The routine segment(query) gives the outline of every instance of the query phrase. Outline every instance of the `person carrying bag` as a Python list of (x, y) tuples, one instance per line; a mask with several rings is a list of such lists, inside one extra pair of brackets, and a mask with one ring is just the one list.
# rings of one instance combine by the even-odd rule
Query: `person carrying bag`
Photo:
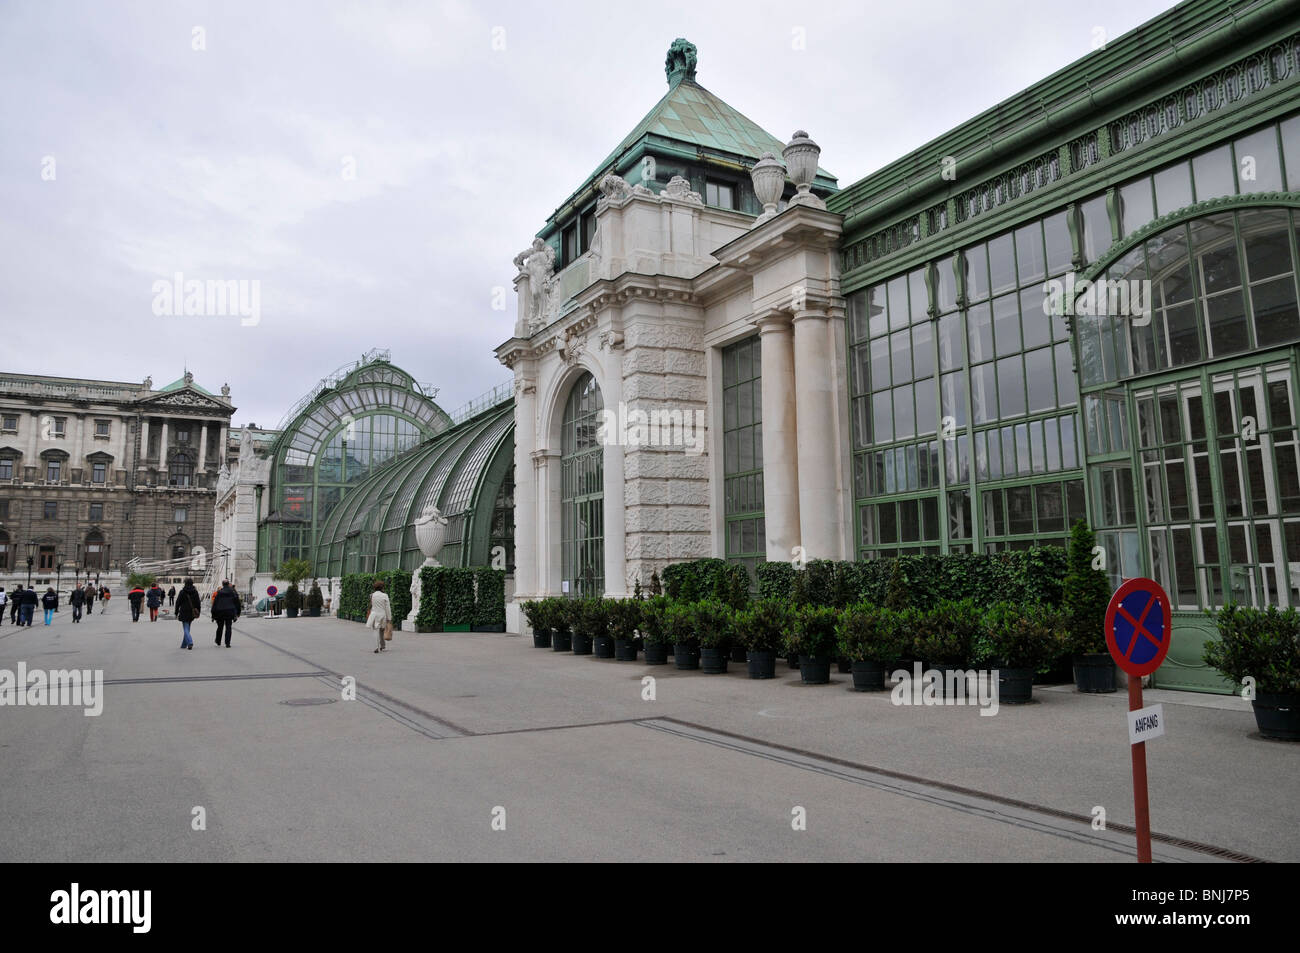
[(384, 581), (375, 581), (370, 603), (371, 607), (367, 621), (367, 625), (378, 631), (377, 646), (374, 650), (376, 654), (386, 650), (386, 641), (392, 640), (392, 619), (391, 604), (388, 596), (384, 591)]

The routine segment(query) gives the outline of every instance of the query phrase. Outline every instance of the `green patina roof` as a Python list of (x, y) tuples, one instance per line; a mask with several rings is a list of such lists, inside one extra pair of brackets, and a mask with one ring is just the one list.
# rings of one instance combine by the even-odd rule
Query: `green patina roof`
[(177, 390), (189, 386), (208, 396), (215, 397), (213, 394), (192, 380), (187, 386), (184, 376), (163, 387), (157, 389), (157, 392), (165, 392)]

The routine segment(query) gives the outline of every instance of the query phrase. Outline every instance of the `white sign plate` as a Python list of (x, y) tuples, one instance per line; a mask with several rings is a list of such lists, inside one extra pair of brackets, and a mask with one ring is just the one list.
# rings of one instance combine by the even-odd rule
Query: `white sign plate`
[(1157, 704), (1134, 711), (1128, 712), (1128, 727), (1131, 744), (1137, 744), (1165, 735), (1165, 723), (1162, 705)]

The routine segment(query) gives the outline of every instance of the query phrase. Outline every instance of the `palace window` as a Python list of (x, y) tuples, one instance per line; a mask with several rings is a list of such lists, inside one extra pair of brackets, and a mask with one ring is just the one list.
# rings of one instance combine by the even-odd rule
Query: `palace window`
[(17, 432), (18, 427), (18, 415), (6, 414), (0, 420), (0, 430)]
[(14, 476), (14, 462), (13, 458), (0, 458), (0, 480), (12, 480)]
[(98, 419), (94, 421), (94, 436), (99, 437), (106, 438), (110, 436), (111, 425), (111, 421), (107, 420)]
[(92, 463), (92, 483), (97, 484), (104, 484), (106, 480), (107, 465), (101, 462)]
[(188, 517), (188, 507), (174, 507), (173, 521), (178, 523), (187, 521)]
[(89, 506), (89, 519), (96, 522), (104, 520), (104, 503), (91, 503)]
[(192, 485), (193, 479), (194, 467), (192, 459), (187, 454), (177, 454), (173, 459), (169, 468), (169, 485), (180, 487), (188, 487)]
[(58, 504), (54, 501), (45, 501), (43, 504), (43, 519), (53, 520), (58, 518)]
[(62, 438), (66, 436), (66, 429), (67, 417), (52, 417), (51, 430), (50, 436), (56, 438)]
[(762, 440), (762, 423), (760, 338), (756, 336), (722, 349), (724, 473), (725, 554), (728, 561), (745, 565), (752, 577), (766, 553)]
[(710, 206), (732, 209), (736, 209), (736, 191), (733, 184), (710, 180), (706, 180), (706, 204)]
[(61, 465), (62, 461), (57, 459), (47, 459), (46, 478), (46, 482), (51, 483), (58, 483), (61, 477)]

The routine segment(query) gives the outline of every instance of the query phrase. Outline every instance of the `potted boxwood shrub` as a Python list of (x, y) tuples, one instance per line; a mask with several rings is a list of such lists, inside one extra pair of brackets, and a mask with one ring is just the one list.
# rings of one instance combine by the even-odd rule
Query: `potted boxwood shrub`
[(588, 601), (584, 611), (593, 644), (594, 656), (601, 659), (614, 659), (614, 638), (610, 630), (611, 610), (614, 600), (600, 597), (593, 597)]
[(841, 656), (849, 659), (854, 691), (884, 691), (887, 671), (909, 651), (911, 644), (911, 635), (900, 612), (863, 602), (851, 606), (842, 614), (837, 629), (837, 649)]
[(554, 652), (569, 652), (572, 648), (572, 640), (574, 613), (574, 600), (553, 596), (542, 601), (548, 604), (544, 617), (549, 623), (552, 631), (551, 647)]
[(1239, 683), (1253, 677), (1255, 693), (1252, 705), (1261, 737), (1300, 742), (1300, 615), (1293, 607), (1283, 611), (1274, 606), (1261, 610), (1242, 607), (1230, 603), (1217, 613), (1207, 610), (1219, 630), (1219, 637), (1206, 642), (1202, 657), (1206, 663)]
[(537, 601), (527, 601), (521, 604), (521, 608), (527, 622), (532, 630), (534, 648), (547, 648), (551, 647), (550, 608), (545, 599)]
[(290, 584), (289, 588), (285, 592), (284, 600), (287, 616), (290, 618), (297, 618), (303, 605), (303, 597), (295, 582)]
[(679, 670), (694, 670), (699, 668), (700, 648), (694, 628), (694, 618), (691, 605), (669, 601), (663, 615), (663, 623), (668, 641), (672, 643), (675, 667)]
[(1105, 614), (1111, 594), (1109, 581), (1103, 571), (1092, 568), (1095, 536), (1082, 519), (1073, 525), (1067, 557), (1067, 570), (1062, 589), (1062, 610), (1066, 613), (1069, 632), (1069, 649), (1073, 659), (1073, 669), (1077, 691), (1091, 693), (1107, 693), (1116, 691), (1115, 667), (1106, 645), (1104, 631)]
[(317, 582), (314, 580), (306, 599), (306, 613), (308, 617), (320, 617), (324, 602), (323, 595)]
[(718, 599), (709, 598), (690, 604), (692, 624), (700, 645), (700, 667), (705, 674), (721, 674), (727, 671), (733, 627), (733, 610)]
[(748, 674), (751, 679), (774, 679), (777, 655), (783, 649), (785, 637), (791, 631), (791, 615), (788, 602), (776, 599), (761, 599), (752, 603), (749, 608), (738, 614), (734, 626), (737, 641), (746, 646)]
[(1068, 641), (1067, 623), (1061, 612), (1041, 605), (1001, 602), (988, 607), (983, 614), (981, 629), (972, 646), (973, 662), (980, 668), (996, 669), (998, 673), (1000, 703), (1023, 704), (1031, 701), (1035, 672), (1047, 666), (1061, 654)]
[(615, 660), (636, 662), (638, 650), (636, 636), (641, 620), (643, 601), (635, 596), (633, 598), (609, 600), (608, 612), (609, 620), (609, 630), (614, 641)]
[(935, 693), (940, 697), (945, 696), (945, 686), (957, 673), (966, 671), (971, 658), (973, 641), (981, 631), (982, 618), (980, 610), (972, 598), (959, 601), (940, 601), (930, 608), (909, 615), (917, 629), (913, 643), (916, 654), (939, 675)]
[(661, 595), (656, 595), (644, 600), (641, 606), (639, 625), (639, 631), (644, 644), (644, 660), (647, 665), (667, 664), (667, 651), (670, 640), (665, 618), (669, 604), (667, 598)]
[(836, 644), (836, 628), (839, 622), (840, 612), (836, 608), (806, 604), (795, 611), (793, 630), (786, 638), (786, 649), (797, 654), (802, 681), (806, 684), (825, 684), (830, 682), (830, 667), (835, 660)]
[(593, 597), (578, 597), (567, 601), (566, 609), (568, 610), (572, 635), (572, 652), (576, 655), (587, 655), (592, 654), (594, 638), (601, 633), (603, 615), (594, 604), (600, 600)]

